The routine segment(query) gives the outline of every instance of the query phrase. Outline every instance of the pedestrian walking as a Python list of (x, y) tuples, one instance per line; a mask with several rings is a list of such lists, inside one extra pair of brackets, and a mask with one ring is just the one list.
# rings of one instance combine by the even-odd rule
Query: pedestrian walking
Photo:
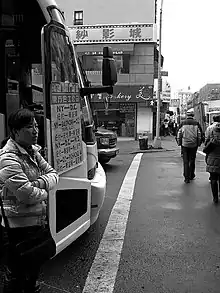
[(220, 115), (215, 115), (217, 116), (213, 116), (213, 123), (207, 127), (206, 131), (205, 132), (205, 140), (207, 140), (207, 139), (210, 134), (212, 130), (216, 125), (217, 124), (220, 122)]
[(170, 135), (169, 125), (169, 121), (166, 117), (164, 120), (164, 124), (163, 122), (164, 126), (164, 136), (166, 136)]
[(2, 224), (7, 234), (9, 244), (7, 250), (6, 269), (4, 279), (4, 293), (40, 293), (40, 288), (36, 281), (42, 264), (37, 261), (27, 266), (22, 261), (21, 256), (18, 252), (18, 248), (20, 244), (27, 243), (31, 236), (36, 238), (39, 233), (47, 225), (46, 220), (46, 204), (49, 190), (53, 189), (58, 182), (58, 174), (45, 160), (39, 152), (41, 147), (37, 145), (38, 133), (38, 126), (34, 116), (34, 113), (27, 109), (21, 109), (11, 114), (8, 121), (8, 125), (10, 130), (10, 137), (3, 148), (0, 151), (0, 186), (2, 190), (1, 196), (2, 218), (3, 216)]
[(177, 142), (180, 147), (181, 145), (181, 149), (183, 157), (183, 169), (184, 183), (188, 183), (195, 178), (195, 162), (198, 146), (200, 146), (202, 142), (202, 134), (198, 123), (194, 118), (194, 114), (192, 113), (187, 113), (187, 118), (182, 122), (177, 134)]
[[(210, 177), (209, 177), (211, 185), (212, 194), (214, 203), (217, 204), (219, 200), (219, 195), (220, 187), (219, 189), (220, 183), (220, 124), (219, 122), (213, 126), (211, 130), (212, 131), (209, 131), (206, 138), (204, 152), (206, 147), (210, 151), (206, 151), (206, 160), (205, 158), (206, 164), (206, 171), (210, 173)], [(217, 120), (220, 120), (220, 114), (217, 118)]]
[[(205, 132), (205, 139), (208, 143), (208, 140), (207, 140), (211, 133), (213, 129), (216, 125), (216, 123), (217, 125), (219, 121), (220, 123), (220, 115), (215, 115), (217, 116), (213, 116), (213, 123), (207, 127), (206, 131)], [(209, 180), (211, 180), (211, 177), (209, 177)], [(207, 154), (206, 156), (206, 161), (207, 159)]]
[[(205, 133), (203, 131), (201, 126), (199, 122), (197, 120), (196, 124), (197, 122), (199, 129), (201, 133), (201, 143), (204, 143), (205, 141)], [(177, 142), (177, 135), (180, 128), (182, 127), (183, 123), (186, 120), (181, 121), (181, 122), (177, 128), (176, 132), (176, 136), (175, 138)], [(187, 112), (186, 115), (188, 117), (194, 117), (194, 113), (192, 112)], [(181, 158), (183, 158), (183, 150), (181, 146)]]

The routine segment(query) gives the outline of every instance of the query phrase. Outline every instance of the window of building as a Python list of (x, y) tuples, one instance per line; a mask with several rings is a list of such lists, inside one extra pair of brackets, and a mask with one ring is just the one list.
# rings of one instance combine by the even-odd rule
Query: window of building
[(74, 25), (83, 25), (83, 11), (82, 10), (80, 11), (74, 11)]
[[(101, 73), (102, 69), (102, 64), (103, 56), (101, 55), (83, 55), (82, 57), (82, 61), (83, 67), (85, 71), (96, 72), (94, 71), (99, 72)], [(129, 63), (130, 55), (122, 54), (124, 55), (114, 55), (114, 57), (116, 65), (117, 73), (122, 74), (129, 74)]]

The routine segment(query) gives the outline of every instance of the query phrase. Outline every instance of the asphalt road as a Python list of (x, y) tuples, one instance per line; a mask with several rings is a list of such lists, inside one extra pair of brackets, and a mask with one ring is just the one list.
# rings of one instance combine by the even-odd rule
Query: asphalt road
[(153, 293), (204, 293), (216, 293), (220, 291), (220, 206), (216, 207), (212, 203), (210, 187), (208, 180), (208, 175), (205, 171), (204, 157), (200, 154), (197, 155), (196, 179), (189, 184), (184, 184), (182, 174), (182, 161), (179, 155), (179, 148), (174, 151), (149, 154), (145, 154), (142, 159), (137, 178), (135, 192), (132, 203), (118, 272), (115, 284), (114, 293), (125, 293), (129, 292), (136, 293), (146, 292)]
[[(210, 187), (208, 180), (208, 175), (205, 171), (204, 157), (200, 154), (197, 155), (196, 170), (196, 179), (189, 184), (184, 184), (182, 174), (182, 161), (180, 157), (180, 151), (171, 140), (165, 144), (170, 151), (153, 153), (144, 153), (141, 160), (129, 213), (125, 235), (116, 277), (114, 281), (114, 288), (113, 293), (199, 293), (220, 293), (220, 206), (213, 206), (212, 201)], [(125, 175), (135, 155), (130, 153), (138, 150), (138, 142), (119, 142), (120, 154), (106, 165), (107, 183), (107, 190), (105, 202), (99, 218), (95, 224), (81, 237), (65, 250), (43, 267), (41, 278), (43, 285), (43, 293), (56, 293), (60, 292), (73, 293), (82, 293), (90, 269), (93, 263), (107, 224), (111, 211), (114, 206)], [(103, 291), (95, 291), (99, 293), (107, 293)]]

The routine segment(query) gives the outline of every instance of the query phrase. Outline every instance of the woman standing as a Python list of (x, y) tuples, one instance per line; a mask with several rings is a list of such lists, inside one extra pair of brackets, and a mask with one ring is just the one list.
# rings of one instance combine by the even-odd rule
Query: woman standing
[(205, 143), (206, 146), (210, 141), (213, 145), (211, 150), (206, 156), (206, 162), (207, 166), (206, 167), (206, 171), (210, 173), (210, 180), (213, 198), (213, 203), (217, 204), (219, 200), (218, 198), (220, 182), (220, 123), (217, 123), (208, 134)]
[[(37, 144), (38, 134), (38, 126), (34, 116), (34, 113), (27, 109), (21, 109), (10, 115), (8, 123), (10, 131), (10, 137), (5, 145), (0, 151), (0, 186), (4, 191), (3, 204), (4, 208), (4, 212), (7, 218), (10, 229), (7, 231), (9, 244), (4, 286), (4, 293), (36, 293), (40, 292), (40, 288), (36, 282), (39, 274), (40, 264), (32, 264), (31, 268), (23, 266), (16, 256), (14, 248), (20, 242), (28, 238), (28, 236), (38, 232), (45, 223), (46, 219), (46, 201), (48, 197), (48, 191), (54, 188), (58, 182), (58, 174), (45, 160), (39, 153), (40, 148)], [(2, 225), (6, 226), (3, 220)]]

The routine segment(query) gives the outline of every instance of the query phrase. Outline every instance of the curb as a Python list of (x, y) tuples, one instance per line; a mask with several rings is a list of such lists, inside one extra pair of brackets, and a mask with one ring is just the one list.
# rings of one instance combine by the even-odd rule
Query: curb
[(162, 152), (171, 151), (175, 151), (175, 149), (151, 149), (147, 150), (139, 150), (133, 151), (129, 154), (143, 153), (147, 153)]

